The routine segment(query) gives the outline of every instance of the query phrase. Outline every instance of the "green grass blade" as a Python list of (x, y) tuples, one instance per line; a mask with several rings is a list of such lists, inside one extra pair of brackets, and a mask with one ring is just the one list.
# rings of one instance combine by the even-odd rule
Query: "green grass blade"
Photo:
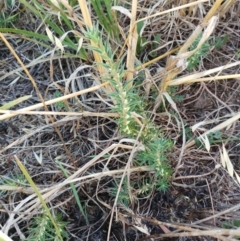
[[(47, 35), (35, 33), (27, 30), (16, 29), (12, 28), (0, 28), (0, 32), (5, 33), (11, 33), (20, 34), (30, 38), (33, 38), (34, 40), (33, 42), (37, 42), (35, 40), (37, 39), (41, 40), (50, 41), (49, 37)], [(85, 50), (81, 48), (79, 52), (79, 57), (84, 60), (89, 60), (89, 59)], [(74, 43), (72, 44), (65, 40), (63, 42), (64, 47), (65, 46), (67, 46), (72, 49), (77, 51), (77, 47)], [(44, 46), (47, 47), (49, 47), (49, 44), (48, 44)], [(44, 45), (41, 41), (39, 44)]]
[(7, 103), (0, 107), (0, 110), (8, 110), (12, 107), (26, 100), (27, 100), (33, 96), (29, 95), (27, 96), (20, 97), (14, 100)]
[(50, 41), (50, 40), (47, 35), (40, 34), (36, 33), (26, 30), (17, 29), (11, 28), (0, 28), (0, 32), (5, 33), (13, 33), (20, 34), (25, 36), (30, 37), (37, 39), (45, 40), (46, 41)]
[(91, 0), (91, 3), (98, 17), (98, 19), (101, 24), (106, 30), (107, 32), (113, 36), (114, 36), (115, 33), (117, 28), (116, 27), (111, 13), (112, 1), (108, 0), (109, 1), (104, 1), (105, 6), (107, 10), (107, 14), (105, 14), (103, 10), (103, 6), (101, 2), (102, 1), (96, 0)]
[(114, 20), (111, 12), (112, 5), (112, 1), (106, 1), (104, 2), (106, 7), (107, 12), (107, 16), (110, 23), (113, 24), (114, 24)]
[(112, 2), (114, 1), (105, 1), (105, 4), (107, 11), (108, 18), (111, 24), (110, 24), (112, 32), (113, 30), (113, 35), (118, 38), (120, 33), (117, 25), (116, 24), (112, 14), (111, 9), (113, 4)]
[[(58, 24), (51, 20), (50, 20), (49, 16), (44, 18), (43, 16), (48, 16), (48, 15), (41, 5), (36, 1), (34, 1), (34, 3), (36, 7), (31, 6), (26, 0), (20, 0), (20, 2), (34, 14), (40, 18), (52, 29), (54, 33), (60, 36), (61, 36), (66, 32), (58, 26)], [(33, 32), (28, 31), (26, 32), (17, 32), (19, 33), (29, 37), (44, 39), (44, 40), (49, 41), (49, 38), (45, 35), (39, 34), (39, 35)], [(63, 45), (65, 45), (74, 50), (77, 51), (77, 44), (75, 44), (67, 35), (63, 41)], [(67, 17), (63, 14), (61, 14), (64, 23), (65, 23), (69, 30), (73, 30), (73, 28), (71, 23)], [(79, 54), (80, 58), (84, 60), (88, 60), (88, 58), (87, 54), (85, 50), (81, 48), (79, 52)], [(39, 11), (36, 9), (41, 9), (42, 13)], [(25, 30), (16, 30), (19, 31), (27, 31)], [(12, 32), (16, 32), (13, 29)]]
[(60, 230), (55, 221), (45, 201), (42, 196), (37, 187), (33, 181), (27, 170), (21, 162), (16, 155), (14, 156), (19, 167), (22, 172), (26, 178), (36, 194), (40, 201), (46, 213), (50, 219), (52, 223), (53, 224), (56, 231), (56, 233), (58, 237), (61, 241), (63, 241)]
[[(84, 211), (82, 206), (78, 195), (77, 192), (76, 188), (73, 183), (70, 183), (71, 188), (72, 190), (77, 203), (80, 211), (84, 217), (87, 224), (89, 224), (88, 218), (86, 213)], [(57, 163), (67, 179), (69, 177), (67, 172), (62, 165), (61, 162), (60, 163), (57, 159), (56, 162)]]

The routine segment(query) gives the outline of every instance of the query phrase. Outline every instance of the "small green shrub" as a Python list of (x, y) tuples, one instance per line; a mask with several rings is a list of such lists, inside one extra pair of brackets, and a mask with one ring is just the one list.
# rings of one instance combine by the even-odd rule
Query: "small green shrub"
[[(57, 109), (62, 110), (66, 109), (64, 110), (68, 109), (67, 108), (66, 104), (62, 101), (60, 101), (55, 104), (57, 108)], [(62, 95), (62, 93), (57, 90), (57, 91), (54, 92), (54, 97), (57, 98), (61, 97)]]
[[(209, 38), (208, 40), (204, 42), (200, 49), (199, 49), (189, 58), (188, 59), (188, 70), (192, 70), (198, 66), (203, 57), (207, 57), (210, 54), (211, 48), (215, 47), (218, 51), (228, 40), (228, 35), (224, 35), (224, 36), (219, 37), (214, 40), (213, 38)], [(190, 47), (189, 50), (191, 51), (197, 48), (197, 46), (199, 43), (202, 37), (202, 34), (200, 34), (193, 43)]]
[[(117, 202), (120, 203), (125, 204), (123, 205), (128, 206), (130, 202), (129, 191), (131, 192), (132, 194), (133, 189), (132, 185), (134, 184), (132, 182), (130, 187), (131, 189), (130, 191), (129, 188), (129, 184), (128, 186), (127, 178), (125, 177), (122, 184), (119, 194)], [(120, 183), (120, 181), (119, 179), (119, 183), (114, 183), (114, 185), (111, 189), (110, 187), (110, 194), (114, 199), (117, 195)]]
[[(202, 58), (208, 56), (208, 55), (210, 52), (211, 44), (210, 46), (209, 40), (208, 40), (204, 42), (200, 49), (199, 49), (189, 58), (188, 59), (188, 70), (192, 70), (198, 66)], [(202, 37), (202, 34), (200, 34), (195, 40), (191, 46), (190, 46), (189, 50), (192, 51), (197, 48), (198, 45)]]
[(215, 42), (214, 46), (215, 44), (215, 48), (219, 49), (218, 50), (224, 46), (225, 43), (226, 45), (227, 40), (228, 42), (229, 36), (227, 35), (226, 35), (216, 38)]
[(168, 87), (167, 91), (171, 97), (174, 102), (177, 103), (183, 102), (184, 98), (184, 96), (179, 94), (176, 94), (178, 90), (178, 86), (171, 86), (169, 87)]
[[(129, 193), (131, 193), (133, 200), (133, 201), (137, 200), (137, 197), (140, 197), (148, 195), (154, 188), (154, 185), (152, 185), (155, 181), (155, 177), (151, 178), (145, 178), (142, 180), (135, 181), (131, 181), (129, 186), (127, 179), (126, 177), (125, 177), (121, 186), (117, 202), (127, 206), (129, 205), (130, 201)], [(117, 180), (114, 184), (112, 188), (110, 188), (110, 194), (114, 199), (117, 195), (120, 184), (120, 180)], [(130, 187), (130, 191), (129, 189)]]
[[(0, 183), (1, 185), (5, 185), (15, 187), (25, 186), (27, 183), (27, 181), (23, 174), (14, 174), (9, 177), (3, 177), (5, 176), (0, 177)], [(7, 191), (0, 191), (0, 194), (3, 195), (7, 193)]]
[[(172, 148), (171, 141), (164, 136), (159, 128), (152, 122), (147, 113), (146, 108), (147, 106), (145, 98), (140, 95), (138, 87), (133, 84), (133, 88), (129, 88), (129, 82), (125, 82), (124, 77), (126, 73), (124, 62), (124, 56), (118, 60), (115, 55), (116, 51), (112, 51), (110, 43), (110, 39), (105, 39), (103, 45), (103, 34), (99, 31), (97, 26), (84, 32), (85, 37), (95, 44), (94, 45), (85, 47), (96, 52), (100, 55), (104, 62), (102, 65), (106, 71), (105, 76), (102, 76), (102, 81), (108, 81), (111, 85), (113, 90), (110, 94), (114, 103), (113, 111), (118, 112), (120, 116), (118, 120), (119, 129), (121, 134), (129, 138), (136, 138), (139, 136), (141, 141), (145, 147), (145, 151), (141, 151), (137, 156), (135, 162), (140, 165), (149, 166), (150, 169), (154, 168), (156, 172), (154, 177), (154, 181), (150, 187), (152, 190), (155, 186), (159, 190), (166, 192), (171, 175), (170, 165), (167, 162), (167, 152)], [(125, 185), (122, 186), (123, 191), (120, 196), (122, 201), (126, 204), (127, 200), (126, 195), (128, 194)]]
[[(27, 233), (29, 234), (25, 241), (56, 241), (60, 240), (57, 235), (55, 231), (55, 228), (52, 223), (51, 220), (48, 215), (44, 214), (37, 216), (32, 219), (29, 227)], [(62, 215), (59, 214), (55, 215), (55, 222), (58, 227), (60, 231), (61, 236), (64, 240), (68, 238), (68, 234), (66, 230), (65, 229), (66, 224), (67, 226), (67, 222), (62, 221)]]

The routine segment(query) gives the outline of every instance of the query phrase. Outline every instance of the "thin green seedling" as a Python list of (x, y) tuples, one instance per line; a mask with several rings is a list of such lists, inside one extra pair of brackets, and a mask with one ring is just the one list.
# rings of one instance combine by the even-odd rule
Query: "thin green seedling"
[(141, 21), (137, 23), (137, 32), (139, 37), (138, 38), (136, 50), (137, 55), (139, 56), (142, 52), (143, 51), (144, 51), (146, 43), (147, 43), (147, 38), (143, 37), (141, 37), (141, 32), (144, 25), (144, 21)]
[[(84, 211), (83, 207), (79, 198), (79, 196), (77, 192), (76, 188), (73, 183), (70, 183), (71, 188), (76, 201), (80, 211), (84, 217), (87, 224), (89, 224), (87, 213)], [(60, 163), (57, 159), (56, 162), (57, 163), (67, 179), (69, 176), (67, 172), (62, 165), (61, 162)]]
[(27, 170), (21, 162), (17, 157), (18, 156), (14, 156), (16, 160), (17, 164), (22, 172), (33, 189), (40, 201), (42, 205), (44, 210), (51, 221), (54, 227), (56, 233), (56, 237), (60, 239), (59, 240), (63, 241), (62, 235), (61, 234), (61, 230), (60, 230), (58, 225), (57, 225), (55, 220), (52, 215), (45, 201), (42, 196), (37, 187), (33, 181)]

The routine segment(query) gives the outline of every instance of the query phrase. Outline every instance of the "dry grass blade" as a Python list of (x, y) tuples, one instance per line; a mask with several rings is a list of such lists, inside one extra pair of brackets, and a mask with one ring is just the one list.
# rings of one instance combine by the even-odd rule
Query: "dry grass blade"
[(207, 135), (201, 135), (199, 138), (200, 140), (204, 145), (207, 151), (210, 152), (210, 143), (208, 138)]
[[(189, 52), (185, 51), (187, 52), (180, 54), (178, 54), (178, 56), (180, 59), (183, 58), (185, 59), (190, 57), (201, 48), (204, 43), (205, 43), (216, 27), (217, 26), (218, 18), (217, 16), (213, 16), (209, 21), (207, 26), (203, 33), (203, 34), (196, 48), (193, 50)], [(184, 47), (183, 45), (182, 49)], [(180, 48), (180, 50), (179, 53), (181, 50)], [(195, 37), (197, 37), (196, 35)]]
[(234, 171), (233, 166), (231, 162), (228, 154), (226, 149), (224, 145), (223, 145), (222, 149), (223, 149), (221, 156), (222, 160), (220, 161), (225, 164), (223, 165), (226, 166), (229, 174), (232, 178), (233, 177)]
[[(149, 218), (141, 217), (141, 219), (142, 219), (155, 224), (156, 225), (162, 226), (162, 225), (176, 229), (178, 230), (176, 231), (158, 235), (152, 235), (147, 238), (158, 238), (169, 237), (167, 238), (174, 237), (183, 237), (202, 236), (208, 236), (216, 238), (223, 241), (227, 240), (232, 241), (236, 241), (236, 240), (232, 238), (224, 237), (227, 235), (231, 235), (231, 231), (235, 231), (236, 230), (218, 229), (211, 227), (210, 229), (212, 230), (204, 230), (198, 229), (187, 224), (177, 223), (170, 223), (159, 221), (153, 218)], [(139, 239), (139, 241), (141, 241), (145, 240), (144, 237), (143, 239)], [(204, 227), (203, 229), (209, 229), (208, 227)]]
[(0, 113), (8, 114), (21, 115), (50, 115), (48, 114), (63, 116), (75, 116), (92, 117), (101, 117), (108, 118), (110, 117), (115, 118), (119, 117), (119, 114), (117, 113), (112, 113), (90, 112), (86, 111), (82, 112), (55, 112), (51, 111), (47, 112), (43, 111), (16, 111), (4, 110), (0, 110)]
[[(134, 68), (136, 49), (138, 39), (137, 26), (135, 23), (136, 21), (136, 17), (138, 1), (137, 0), (133, 0), (132, 3), (132, 8), (130, 24), (130, 30), (128, 39), (129, 43), (128, 44), (127, 63), (127, 71), (128, 69), (127, 77), (127, 81), (131, 81), (133, 78)], [(131, 88), (133, 84), (129, 84), (129, 88)]]
[[(202, 27), (201, 23), (198, 27), (190, 37), (186, 43), (182, 46), (176, 58), (169, 58), (166, 65), (166, 69), (165, 67), (167, 73), (160, 86), (162, 92), (165, 92), (171, 81), (188, 66), (185, 63), (186, 59), (190, 57), (197, 51), (201, 48), (201, 47), (207, 40), (213, 31), (216, 26), (218, 18), (219, 17), (213, 16), (209, 21), (207, 26), (204, 32), (202, 37), (197, 46), (193, 51), (187, 51), (188, 49), (202, 31), (204, 24)], [(203, 22), (205, 22), (204, 19)]]
[(175, 48), (171, 50), (170, 50), (167, 52), (149, 61), (140, 65), (135, 69), (138, 70), (145, 68), (154, 63), (158, 62), (160, 60), (165, 58), (166, 57), (167, 57), (176, 52), (180, 49), (180, 47), (176, 47), (178, 48)]
[(235, 171), (232, 163), (230, 159), (227, 151), (224, 145), (222, 147), (222, 152), (220, 149), (220, 156), (221, 162), (223, 167), (226, 168), (230, 176), (233, 178), (235, 174), (235, 176), (237, 181), (240, 185), (240, 178), (236, 171)]
[(169, 13), (175, 11), (189, 7), (197, 5), (200, 3), (206, 2), (209, 0), (200, 0), (186, 4), (176, 7), (160, 12), (144, 18), (142, 18), (136, 21), (136, 25), (139, 22), (147, 20), (155, 17)]
[(227, 13), (230, 8), (235, 2), (235, 0), (227, 0), (223, 2), (219, 9), (220, 15), (223, 16)]
[(33, 194), (34, 192), (34, 190), (32, 188), (12, 186), (6, 185), (0, 185), (0, 190), (3, 191), (9, 191), (21, 193), (28, 194)]
[[(210, 81), (223, 80), (227, 80), (227, 79), (231, 80), (235, 80), (239, 78), (240, 78), (240, 74), (233, 74), (231, 75), (217, 76), (202, 78), (193, 80), (188, 82), (189, 83), (196, 83)], [(169, 85), (174, 85), (172, 84), (171, 84)]]
[(236, 171), (234, 171), (234, 173), (239, 184), (240, 184), (240, 178)]
[(226, 162), (225, 162), (223, 154), (221, 150), (220, 151), (220, 157), (221, 163), (224, 168), (226, 168)]
[(30, 96), (26, 96), (20, 97), (8, 103), (7, 103), (0, 107), (0, 111), (8, 110), (12, 107), (26, 100), (27, 100), (33, 96), (28, 95)]
[(92, 26), (91, 16), (90, 16), (86, 0), (79, 0), (79, 2), (78, 0), (79, 4), (83, 17), (84, 20), (86, 25), (87, 26), (91, 28)]
[(226, 79), (230, 79), (239, 78), (240, 76), (239, 74), (233, 75), (217, 76), (219, 75), (205, 78), (202, 78), (202, 77), (213, 74), (214, 73), (220, 72), (226, 69), (234, 67), (240, 65), (240, 61), (236, 61), (236, 62), (226, 65), (211, 69), (212, 70), (207, 70), (199, 73), (195, 73), (190, 75), (178, 78), (169, 82), (169, 86), (179, 85), (184, 84), (188, 84), (197, 82), (206, 81)]
[(201, 23), (195, 30), (185, 43), (180, 50), (178, 54), (178, 56), (186, 52), (187, 52), (188, 49), (194, 41), (199, 35), (202, 31), (203, 27), (205, 27), (208, 22), (214, 15), (218, 13), (217, 11), (223, 0), (217, 0), (211, 8), (205, 17), (202, 21)]
[[(56, 103), (70, 98), (90, 92), (97, 90), (109, 84), (106, 81), (105, 83), (92, 87), (67, 95), (48, 101), (45, 102), (45, 105), (48, 105)], [(31, 111), (36, 109), (39, 108), (43, 107), (43, 105), (44, 104), (41, 103), (37, 104), (18, 110), (18, 112)], [(5, 114), (0, 116), (0, 120), (8, 119), (12, 117), (17, 115), (17, 113), (15, 114)]]
[(11, 241), (13, 240), (1, 231), (0, 232), (0, 241)]
[(213, 229), (215, 230), (207, 231), (209, 230), (203, 231), (199, 230), (187, 232), (186, 231), (181, 233), (173, 233), (163, 234), (157, 235), (157, 238), (164, 238), (169, 237), (167, 238), (176, 237), (190, 237), (207, 236), (217, 238), (220, 240), (227, 241), (237, 241), (237, 239), (225, 237), (226, 236), (238, 236), (240, 235), (240, 231), (236, 230), (220, 229)]
[[(204, 135), (209, 135), (207, 134), (214, 133), (216, 131), (222, 130), (222, 129), (227, 127), (231, 125), (235, 122), (240, 118), (240, 112), (238, 113), (236, 113), (235, 116), (234, 116), (218, 125), (211, 129), (205, 132)], [(186, 149), (194, 145), (195, 143), (195, 141), (193, 140), (186, 144), (185, 149)]]
[[(214, 29), (217, 23), (217, 19), (219, 19), (215, 16), (218, 12), (220, 6), (223, 0), (217, 0), (209, 11), (208, 13), (202, 21), (200, 25), (199, 25), (181, 48), (177, 56), (177, 59), (181, 60), (189, 57), (202, 46), (202, 45), (208, 38)], [(169, 70), (168, 73), (163, 80), (160, 87), (161, 87), (162, 92), (165, 92), (167, 88), (176, 76), (184, 70), (184, 68), (179, 68), (175, 69), (175, 65), (178, 64), (176, 60), (170, 59), (167, 64), (166, 66), (166, 70)], [(201, 40), (198, 45), (196, 49), (190, 53), (191, 52), (187, 52), (188, 49), (193, 43), (200, 34), (201, 34), (202, 30), (207, 24), (209, 24), (208, 25), (203, 35)]]

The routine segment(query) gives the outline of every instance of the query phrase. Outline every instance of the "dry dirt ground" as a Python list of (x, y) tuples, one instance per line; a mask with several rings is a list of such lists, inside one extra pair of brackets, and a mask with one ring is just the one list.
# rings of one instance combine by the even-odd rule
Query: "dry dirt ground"
[[(173, 141), (175, 145), (173, 152), (168, 157), (175, 174), (169, 189), (165, 194), (154, 190), (146, 197), (138, 199), (136, 203), (128, 207), (118, 206), (119, 220), (113, 219), (110, 240), (151, 240), (137, 229), (137, 216), (142, 218), (141, 223), (142, 227), (146, 227), (151, 236), (152, 240), (165, 231), (152, 220), (154, 219), (168, 223), (177, 223), (201, 230), (210, 230), (214, 227), (222, 228), (227, 223), (231, 226), (233, 220), (240, 220), (240, 210), (231, 208), (240, 203), (240, 188), (235, 176), (231, 177), (226, 169), (221, 166), (220, 153), (223, 143), (227, 151), (236, 173), (240, 174), (240, 123), (238, 119), (227, 128), (221, 129), (221, 136), (212, 137), (213, 142), (209, 152), (204, 148), (195, 145), (185, 150), (179, 164), (183, 141), (181, 132), (173, 114), (171, 118), (161, 112), (160, 108), (155, 115), (155, 121)], [(42, 115), (19, 115), (0, 122), (0, 179), (2, 183), (22, 173), (14, 158), (14, 154), (20, 159), (27, 169), (35, 183), (40, 189), (63, 181), (65, 177), (54, 160), (59, 159), (71, 174), (75, 171), (59, 137), (49, 119)], [(199, 83), (178, 86), (174, 95), (182, 96), (182, 101), (176, 103), (181, 117), (184, 122), (187, 137), (187, 141), (205, 131), (212, 128), (235, 113), (240, 111), (240, 79), (223, 80)], [(51, 201), (50, 205), (63, 214), (64, 220), (68, 221), (67, 230), (70, 235), (70, 240), (87, 240), (91, 241), (106, 240), (109, 227), (110, 213), (114, 199), (109, 194), (109, 190), (112, 186), (112, 177), (106, 177), (99, 180), (93, 180), (78, 187), (78, 192), (88, 214), (89, 224), (87, 225), (70, 190), (66, 191)], [(54, 119), (65, 144), (71, 155), (78, 169), (102, 151), (120, 140), (116, 123), (113, 118), (92, 117), (64, 117), (55, 115)], [(58, 58), (52, 61), (53, 71), (50, 75), (50, 61), (44, 61), (37, 64), (33, 61), (47, 51), (43, 47), (13, 34), (6, 34), (6, 37), (26, 66), (34, 62), (29, 70), (45, 100), (55, 99), (57, 90), (56, 81), (64, 90), (66, 82), (60, 80), (67, 79), (76, 68), (83, 64), (82, 60), (71, 58)], [(240, 2), (236, 1), (225, 16), (220, 17), (217, 27), (212, 34), (213, 38), (227, 35), (227, 41), (218, 49), (213, 47), (210, 54), (202, 60), (200, 64), (192, 71), (203, 71), (239, 61), (238, 53), (240, 48)], [(0, 104), (2, 105), (21, 96), (32, 95), (30, 99), (21, 103), (13, 109), (18, 109), (39, 103), (40, 99), (28, 78), (6, 46), (0, 40)], [(201, 19), (199, 8), (194, 16), (174, 16), (165, 15), (158, 19), (158, 25), (154, 21), (146, 27), (145, 36), (151, 36), (155, 33), (161, 33), (160, 46), (171, 42), (157, 51), (158, 56), (171, 48), (182, 44), (192, 32)], [(54, 104), (49, 106), (50, 111), (64, 111), (66, 107), (76, 112), (83, 110), (95, 112), (109, 112), (108, 100), (103, 101), (99, 98), (100, 92), (91, 92), (79, 98), (79, 102), (73, 99), (69, 100), (66, 105), (60, 106)], [(0, 225), (4, 226), (14, 208), (30, 194), (15, 190), (11, 192), (0, 192)], [(84, 68), (79, 74), (80, 86), (75, 83), (68, 88), (70, 92), (91, 87), (94, 80), (88, 76), (89, 70)], [(24, 234), (28, 227), (28, 221), (32, 215), (28, 214), (14, 226), (12, 226), (9, 233), (14, 240), (19, 240), (19, 232)], [(113, 159), (110, 166), (113, 171), (122, 168), (129, 153)], [(22, 14), (20, 22), (14, 24), (18, 27), (36, 30), (37, 22), (32, 26), (23, 23), (28, 21), (29, 15)], [(188, 237), (180, 237), (164, 238), (168, 240), (218, 240), (212, 237)], [(166, 58), (148, 67), (154, 78), (157, 69), (165, 66)], [(203, 126), (193, 133), (188, 128), (202, 121), (209, 121), (209, 124)], [(239, 64), (232, 68), (225, 70), (218, 74), (235, 74), (240, 72)], [(101, 171), (104, 166), (99, 162), (88, 170), (88, 174)], [(140, 57), (143, 62), (150, 59), (146, 50)], [(37, 162), (34, 153), (38, 155), (42, 154), (42, 165)], [(131, 178), (137, 181), (140, 175), (151, 175), (142, 173)], [(157, 6), (152, 13), (161, 11), (161, 7)], [(173, 227), (167, 228), (171, 231), (177, 230)], [(145, 8), (154, 7), (149, 3)], [(144, 16), (146, 12), (142, 11), (140, 15)], [(172, 110), (169, 104), (168, 111)], [(21, 214), (16, 213), (16, 218)]]

